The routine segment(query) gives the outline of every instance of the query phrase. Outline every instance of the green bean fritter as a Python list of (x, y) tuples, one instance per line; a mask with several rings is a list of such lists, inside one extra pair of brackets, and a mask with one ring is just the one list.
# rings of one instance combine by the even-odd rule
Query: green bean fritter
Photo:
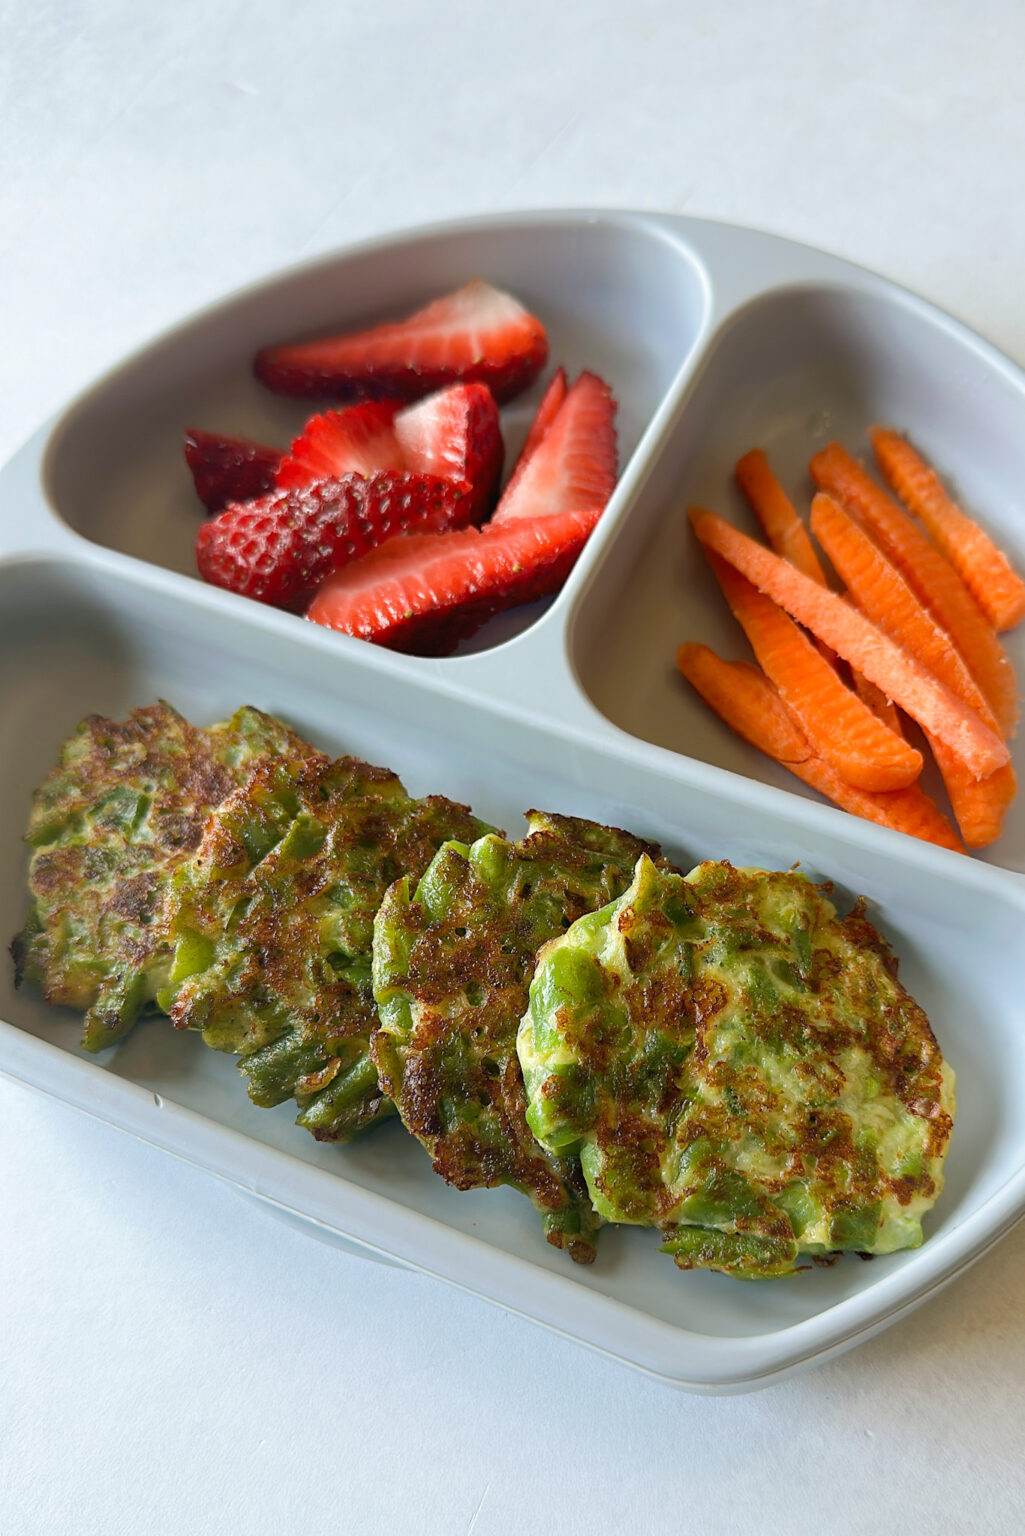
[(374, 916), (388, 886), (403, 875), (417, 880), (442, 844), (453, 837), (476, 837), (485, 827), (464, 807), (439, 796), (413, 800), (393, 773), (348, 756), (333, 763), (283, 759), (265, 764), (211, 816), (196, 854), (174, 873), (169, 899), (174, 960), (159, 1000), (178, 1027), (199, 1030), (210, 1047), (239, 1055), (253, 1102), (267, 1107), (294, 1098), (300, 1109), (298, 1122), (322, 1140), (346, 1141), (391, 1111), (368, 1055), (369, 1036), (378, 1023), (371, 986), (371, 948)]
[(123, 723), (90, 715), (62, 747), (58, 763), (33, 797), (26, 838), (31, 848), (29, 871), (30, 907), (25, 926), (12, 945), (17, 980), (35, 983), (49, 1002), (86, 1011), (82, 1045), (90, 1051), (100, 1051), (125, 1036), (161, 986), (171, 957), (161, 900), (169, 874), (197, 848), (207, 814), (245, 780), (254, 765), (285, 751), (316, 755), (288, 727), (252, 708), (241, 708), (231, 719), (204, 730), (193, 726), (165, 702), (133, 711)]
[(858, 907), (842, 922), (821, 888), (799, 873), (770, 873), (709, 862), (682, 878), (641, 859), (631, 888), (609, 906), (581, 919), (541, 953), (518, 1043), (529, 1100), (528, 1121), (541, 1142), (558, 1156), (578, 1153), (595, 1208), (608, 1220), (658, 1226), (679, 1267), (716, 1269), (750, 1279), (792, 1272), (799, 1256), (845, 1249), (878, 1255), (922, 1243), (921, 1217), (940, 1194), (954, 1108), (954, 1083), (923, 1012), (898, 981), (891, 952)]
[(441, 850), (412, 894), (410, 881), (399, 882), (385, 896), (374, 930), (374, 988), (382, 1024), (371, 1045), (383, 1088), (394, 1100), (404, 1123), (431, 1154), (435, 1170), (458, 1189), (508, 1184), (530, 1197), (540, 1213), (548, 1241), (582, 1263), (593, 1260), (598, 1225), (574, 1159), (551, 1154), (536, 1142), (526, 1121), (526, 1100), (514, 1043), (538, 949), (582, 914), (606, 902), (627, 887), (638, 855), (660, 851), (627, 833), (571, 818), (528, 812), (529, 835), (516, 844), (490, 834), (469, 847), (454, 842)]

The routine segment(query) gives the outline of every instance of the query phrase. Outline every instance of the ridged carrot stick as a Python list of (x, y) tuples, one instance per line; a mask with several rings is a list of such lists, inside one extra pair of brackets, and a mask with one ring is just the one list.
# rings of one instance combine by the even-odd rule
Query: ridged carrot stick
[(857, 694), (873, 713), (897, 735), (903, 736), (904, 731), (899, 712), (885, 693), (856, 669), (852, 669), (852, 681)]
[[(896, 569), (862, 529), (827, 495), (820, 492), (813, 500), (810, 526), (862, 612), (938, 676), (953, 692), (995, 728), (995, 722), (983, 696), (945, 631), (941, 630)], [(975, 779), (946, 745), (927, 732), (927, 737), (943, 777), (964, 841), (971, 847), (987, 846), (999, 836), (1004, 816), (1016, 794), (1016, 779), (1010, 763), (981, 779)]]
[(956, 571), (924, 533), (839, 444), (833, 443), (811, 459), (810, 469), (816, 484), (862, 521), (919, 598), (953, 640), (991, 708), (1005, 737), (1012, 736), (1018, 715), (1018, 691), (1014, 671), (994, 631)]
[(735, 465), (735, 475), (738, 485), (759, 521), (773, 550), (788, 560), (806, 575), (826, 586), (826, 577), (805, 525), (771, 469), (766, 455), (762, 449), (753, 449), (743, 456)]
[(862, 672), (912, 717), (949, 745), (976, 778), (990, 773), (1010, 759), (1007, 747), (997, 734), (918, 661), (893, 642), (880, 629), (838, 595), (821, 586), (714, 514), (691, 508), (694, 529), (701, 542), (719, 553), (783, 608)]
[(678, 668), (719, 716), (738, 734), (778, 762), (795, 770), (814, 756), (810, 743), (798, 724), (760, 668), (746, 661), (727, 662), (702, 643), (684, 643), (677, 648), (676, 659)]
[(999, 728), (988, 703), (949, 636), (922, 605), (903, 576), (859, 524), (826, 493), (818, 493), (813, 500), (810, 526), (860, 610), (890, 637), (912, 654), (995, 731)]
[[(807, 529), (771, 468), (764, 452), (755, 448), (742, 457), (734, 467), (737, 483), (758, 519), (773, 550), (824, 586), (828, 585), (824, 571)], [(854, 667), (851, 680), (859, 697), (885, 725), (899, 736), (903, 736), (899, 713), (883, 693)], [(816, 644), (824, 656), (835, 666), (837, 659), (831, 648), (819, 639)]]
[(876, 792), (906, 787), (918, 777), (923, 765), (921, 754), (891, 730), (844, 684), (833, 666), (826, 660), (787, 613), (723, 559), (708, 550), (709, 561), (732, 611), (743, 629), (762, 668), (796, 718), (816, 755), (829, 762), (844, 780), (855, 787)]
[(971, 848), (989, 847), (1001, 834), (1006, 814), (1016, 797), (1017, 787), (1013, 766), (1009, 764), (980, 779), (973, 779), (963, 763), (940, 741), (926, 733), (926, 737), (941, 773), (948, 796), (964, 842)]
[(891, 429), (876, 427), (870, 435), (876, 458), (888, 483), (913, 514), (920, 519), (947, 560), (956, 569), (990, 623), (998, 631), (1016, 626), (1025, 616), (1025, 583), (1013, 568), (1007, 555), (995, 545), (990, 536), (951, 499), (934, 471), (905, 439)]
[(946, 818), (917, 784), (905, 789), (881, 793), (858, 790), (845, 782), (828, 763), (816, 756), (798, 724), (768, 679), (747, 663), (727, 663), (702, 644), (684, 644), (677, 651), (677, 667), (712, 709), (737, 733), (843, 809), (881, 825), (963, 853), (964, 849)]
[[(738, 486), (755, 514), (773, 550), (788, 560), (807, 575), (827, 586), (826, 577), (806, 527), (770, 466), (766, 455), (762, 449), (753, 449), (739, 459), (735, 466), (735, 476)], [(817, 647), (831, 664), (836, 665), (837, 657), (823, 641), (815, 641)]]

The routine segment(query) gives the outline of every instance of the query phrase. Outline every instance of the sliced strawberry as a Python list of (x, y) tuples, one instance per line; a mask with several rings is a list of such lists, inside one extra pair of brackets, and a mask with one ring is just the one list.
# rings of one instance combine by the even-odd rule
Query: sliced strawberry
[(393, 425), (395, 406), (380, 402), (364, 402), (338, 411), (330, 410), (311, 418), (282, 461), (276, 476), (277, 485), (283, 488), (302, 487), (320, 479), (335, 478), (351, 472), (367, 475), (377, 470), (401, 470), (406, 467)]
[(539, 445), (555, 419), (568, 391), (568, 381), (564, 367), (560, 366), (551, 380), (540, 403), (517, 462), (517, 469), (528, 460)]
[(450, 386), (401, 411), (395, 418), (394, 430), (406, 467), (413, 472), (463, 480), (472, 487), (474, 507), (470, 520), (479, 523), (491, 508), (501, 472), (504, 450), (497, 405), (487, 385), (475, 383)]
[(402, 321), (310, 342), (267, 348), (257, 355), (254, 366), (257, 377), (274, 390), (291, 395), (417, 399), (449, 383), (478, 381), (487, 384), (498, 401), (509, 399), (532, 381), (546, 362), (548, 346), (544, 328), (516, 299), (478, 279), (428, 305)]
[(365, 477), (355, 472), (298, 489), (281, 489), (256, 501), (231, 506), (200, 528), (195, 552), (200, 573), (208, 582), (278, 607), (301, 612), (318, 586), (333, 571), (407, 529), (442, 529), (464, 527), (471, 503), (468, 487), (456, 481), (387, 471)]
[(599, 517), (599, 508), (528, 520), (523, 517), (505, 525), (436, 534), (414, 534), (382, 545), (360, 560), (328, 577), (306, 614), (313, 621), (392, 648), (427, 655), (445, 655), (499, 611), (551, 594), (562, 585)]
[(505, 489), (492, 521), (499, 524), (522, 517), (530, 518), (586, 508), (603, 508), (614, 488), (617, 474), (617, 452), (615, 424), (616, 403), (607, 385), (593, 373), (583, 372), (568, 392), (537, 448)]
[(553, 423), (567, 394), (568, 384), (565, 370), (561, 365), (550, 382), (541, 401), (503, 495), (503, 500), (507, 500), (521, 477), (530, 459)]
[(248, 500), (261, 495), (273, 487), (275, 474), (282, 457), (280, 450), (247, 439), (212, 433), (199, 429), (190, 429), (185, 432), (184, 450), (199, 498), (210, 512), (217, 512), (231, 502)]

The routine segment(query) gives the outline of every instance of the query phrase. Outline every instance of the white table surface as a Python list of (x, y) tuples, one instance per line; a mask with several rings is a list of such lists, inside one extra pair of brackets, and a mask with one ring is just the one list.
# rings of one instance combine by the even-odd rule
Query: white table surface
[[(147, 5), (136, 0), (2, 0), (0, 29), (0, 459), (93, 375), (178, 317), (277, 266), (375, 232), (464, 212), (560, 205), (648, 206), (753, 224), (835, 250), (925, 293), (1025, 362), (1025, 307), (1022, 300), (1025, 9), (1016, 3), (860, 2), (841, 25), (834, 3), (696, 5), (688, 0), (507, 0), (503, 5), (347, 0)], [(458, 1533), (751, 1532), (825, 1523), (832, 1532), (1017, 1532), (1025, 1525), (1020, 1404), (1025, 1365), (1025, 1229), (1011, 1235), (970, 1274), (891, 1331), (837, 1361), (749, 1398), (689, 1399), (431, 1280), (353, 1259), (288, 1230), (209, 1178), (68, 1109), (0, 1081), (0, 1529), (2, 1533)]]

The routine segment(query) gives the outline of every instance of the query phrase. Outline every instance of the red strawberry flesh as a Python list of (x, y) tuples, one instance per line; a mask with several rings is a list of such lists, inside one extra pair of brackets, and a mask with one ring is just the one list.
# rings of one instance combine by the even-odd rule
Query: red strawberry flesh
[(430, 655), (446, 655), (497, 612), (547, 596), (561, 587), (601, 513), (598, 508), (532, 520), (518, 519), (502, 528), (469, 529), (441, 534), (414, 534), (388, 543), (326, 580), (306, 614), (313, 621), (398, 650)]
[(248, 500), (263, 494), (273, 488), (275, 474), (282, 457), (281, 450), (248, 439), (209, 432), (199, 429), (187, 429), (184, 439), (184, 450), (198, 496), (209, 512), (216, 513), (229, 503)]
[(473, 383), (450, 386), (401, 411), (395, 418), (394, 430), (406, 466), (412, 472), (449, 477), (465, 481), (472, 487), (473, 509), (469, 521), (480, 522), (492, 507), (502, 467), (504, 450), (497, 405), (487, 385)]
[(617, 474), (617, 446), (614, 419), (617, 406), (608, 386), (598, 376), (584, 371), (569, 390), (537, 447), (506, 487), (492, 521), (500, 524), (523, 517), (530, 518), (594, 507), (604, 507), (615, 486)]
[(471, 502), (467, 486), (455, 481), (388, 471), (365, 476), (353, 473), (298, 489), (280, 489), (256, 501), (231, 506), (198, 531), (196, 554), (200, 574), (210, 583), (272, 605), (300, 612), (327, 575), (408, 529), (460, 528), (466, 523)]
[(561, 365), (557, 370), (546, 389), (521, 451), (517, 466), (526, 463), (540, 444), (556, 417), (568, 391), (568, 382), (565, 370)]
[(552, 425), (567, 394), (568, 384), (565, 370), (560, 366), (550, 382), (541, 401), (502, 498), (504, 502), (508, 502), (529, 461)]
[(271, 388), (286, 394), (319, 397), (414, 400), (454, 382), (479, 382), (487, 384), (498, 401), (509, 399), (532, 382), (546, 362), (548, 346), (544, 327), (515, 298), (478, 279), (434, 301), (403, 320), (319, 340), (268, 348), (258, 354), (253, 365), (258, 378)]
[(277, 485), (283, 488), (306, 486), (319, 479), (335, 478), (351, 472), (367, 475), (377, 470), (403, 470), (406, 466), (393, 426), (394, 406), (379, 402), (364, 402), (339, 411), (329, 410), (311, 419), (280, 464), (276, 478)]

